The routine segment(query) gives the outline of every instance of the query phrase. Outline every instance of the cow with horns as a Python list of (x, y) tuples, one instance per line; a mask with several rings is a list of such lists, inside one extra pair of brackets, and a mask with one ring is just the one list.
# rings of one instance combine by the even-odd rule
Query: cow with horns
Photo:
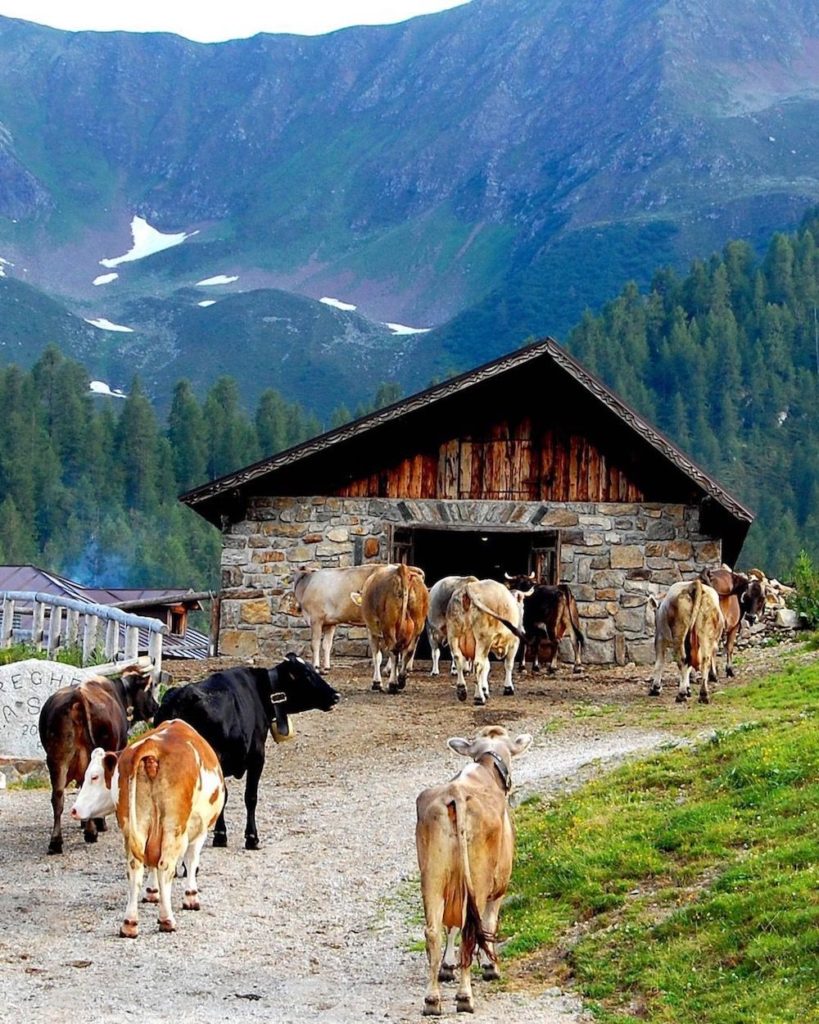
[(505, 572), (506, 585), (511, 590), (525, 593), (522, 622), (525, 639), (521, 644), (520, 670), (525, 670), (527, 649), (532, 656), (532, 672), (540, 672), (540, 654), (542, 649), (549, 674), (555, 674), (560, 642), (564, 636), (569, 637), (574, 653), (574, 673), (582, 673), (582, 650), (585, 644), (585, 637), (580, 625), (576, 600), (567, 583), (554, 586), (537, 583), (535, 574), (512, 576)]

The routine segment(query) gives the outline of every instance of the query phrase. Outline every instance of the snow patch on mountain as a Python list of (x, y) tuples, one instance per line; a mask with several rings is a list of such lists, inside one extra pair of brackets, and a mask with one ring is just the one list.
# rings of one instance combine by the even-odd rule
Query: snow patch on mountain
[(89, 391), (93, 393), (120, 398), (127, 398), (126, 394), (119, 389), (112, 389), (106, 382), (98, 380), (93, 380), (89, 382)]
[(111, 331), (129, 333), (134, 333), (134, 329), (130, 327), (114, 323), (104, 318), (98, 318), (96, 319), (86, 319), (86, 322), (100, 329)]
[(228, 276), (221, 274), (197, 282), (195, 286), (212, 286), (232, 283), (238, 280), (238, 275)]
[(131, 230), (133, 241), (132, 247), (128, 252), (121, 256), (113, 258), (104, 258), (99, 261), (100, 265), (111, 268), (126, 262), (135, 261), (180, 244), (190, 237), (198, 233), (198, 231), (173, 233), (163, 233), (154, 228), (143, 218), (136, 216), (131, 221)]
[(205, 308), (217, 303), (216, 300), (209, 299), (211, 300), (203, 300), (197, 303), (198, 306)]
[(391, 330), (394, 335), (408, 335), (428, 333), (433, 328), (423, 328), (413, 327), (396, 323), (388, 322), (384, 324)]
[(319, 299), (320, 302), (343, 311), (353, 311), (357, 309), (356, 305), (344, 302), (338, 299), (330, 297), (323, 297)]
[(106, 284), (118, 279), (119, 275), (116, 271), (108, 274), (100, 275), (94, 279), (92, 283), (94, 286), (98, 286)]
[(5, 266), (11, 267), (15, 265), (10, 261), (1, 257), (0, 258), (0, 277), (6, 276), (4, 268)]

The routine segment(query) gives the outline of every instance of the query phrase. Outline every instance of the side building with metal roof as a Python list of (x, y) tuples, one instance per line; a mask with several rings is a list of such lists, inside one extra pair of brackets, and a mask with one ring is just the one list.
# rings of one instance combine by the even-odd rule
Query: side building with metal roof
[[(449, 573), (494, 577), (533, 571), (544, 581), (572, 585), (588, 641), (585, 658), (589, 663), (646, 663), (653, 660), (653, 618), (647, 599), (708, 567), (735, 561), (754, 516), (745, 507), (552, 340), (548, 338), (187, 493), (180, 499), (223, 531), (219, 653), (270, 658), (308, 643), (309, 632), (293, 611), (293, 572), (300, 567), (346, 566), (373, 561), (409, 561), (424, 568), (428, 584)], [(338, 652), (363, 656), (367, 652), (363, 630), (350, 627), (335, 645)]]

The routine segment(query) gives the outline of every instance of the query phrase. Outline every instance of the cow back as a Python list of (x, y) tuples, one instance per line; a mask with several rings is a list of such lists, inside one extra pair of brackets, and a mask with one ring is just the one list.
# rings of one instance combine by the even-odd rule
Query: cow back
[(349, 624), (362, 624), (364, 620), (361, 607), (353, 602), (351, 593), (361, 591), (372, 574), (385, 566), (377, 563), (360, 566), (303, 571), (297, 577), (294, 584), (295, 597), (303, 613), (309, 622), (320, 622), (326, 625)]

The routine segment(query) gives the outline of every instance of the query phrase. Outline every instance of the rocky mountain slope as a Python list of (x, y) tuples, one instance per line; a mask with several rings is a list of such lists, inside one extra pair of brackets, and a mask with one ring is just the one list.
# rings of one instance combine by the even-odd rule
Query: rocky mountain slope
[[(271, 36), (206, 46), (168, 35), (63, 32), (0, 17), (0, 256), (5, 277), (34, 286), (78, 317), (80, 339), (90, 338), (83, 319), (133, 327), (98, 346), (97, 361), (119, 374), (138, 369), (155, 377), (214, 365), (246, 350), (248, 366), (272, 375), (264, 384), (301, 387), (309, 374), (282, 375), (264, 324), (286, 289), (314, 300), (334, 296), (358, 307), (356, 322), (338, 316), (334, 341), (321, 350), (290, 340), (289, 359), (356, 366), (353, 402), (387, 372), (411, 386), (509, 349), (529, 334), (563, 334), (584, 310), (613, 296), (629, 276), (645, 282), (660, 262), (682, 263), (735, 237), (766, 241), (772, 230), (792, 227), (819, 196), (819, 8), (803, 0), (474, 0), (462, 7), (392, 26), (348, 29), (321, 37)], [(154, 254), (128, 260), (135, 216), (177, 242)], [(445, 328), (401, 341), (399, 360), (385, 321)], [(0, 351), (8, 356), (20, 341), (6, 315), (0, 317)], [(205, 308), (210, 287), (232, 299)], [(305, 331), (320, 313), (305, 305)], [(7, 314), (8, 285), (3, 281), (0, 313)], [(330, 401), (319, 388), (321, 412)]]

